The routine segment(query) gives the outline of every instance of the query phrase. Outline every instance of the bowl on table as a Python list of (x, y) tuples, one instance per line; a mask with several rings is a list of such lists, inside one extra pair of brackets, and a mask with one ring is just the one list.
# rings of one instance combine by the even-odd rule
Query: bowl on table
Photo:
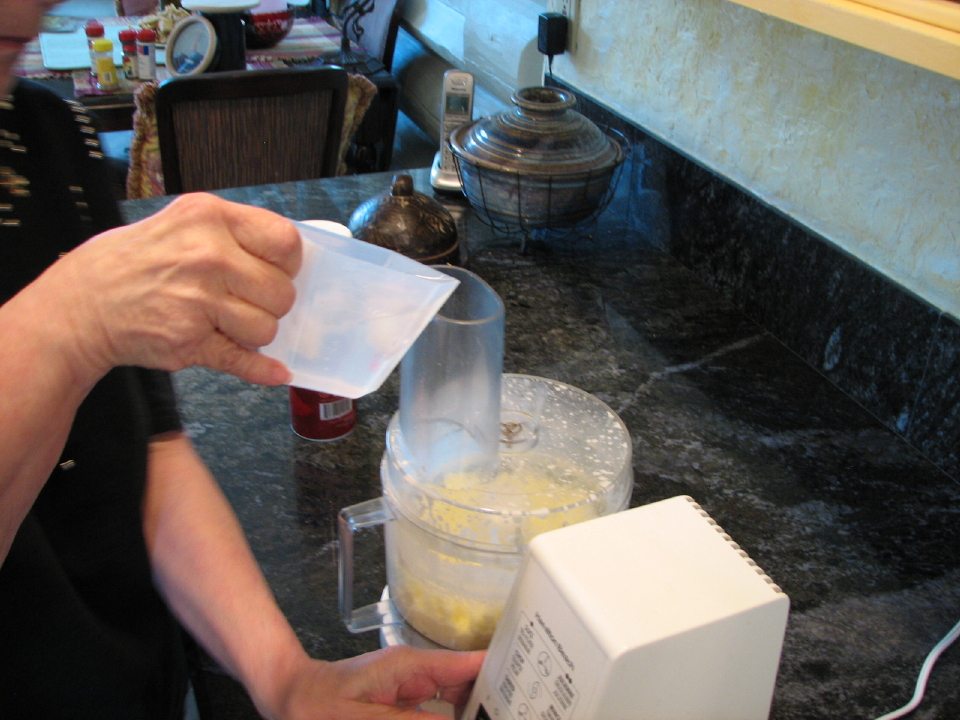
[(273, 12), (247, 12), (243, 14), (246, 40), (246, 48), (251, 49), (261, 49), (273, 47), (287, 36), (294, 23), (296, 7), (288, 4), (286, 9)]

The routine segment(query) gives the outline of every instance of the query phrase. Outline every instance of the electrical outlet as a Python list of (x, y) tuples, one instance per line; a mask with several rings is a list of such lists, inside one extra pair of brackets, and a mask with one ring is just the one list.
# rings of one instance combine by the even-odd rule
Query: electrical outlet
[(577, 47), (578, 24), (580, 11), (580, 0), (550, 0), (548, 4), (548, 11), (560, 13), (568, 18), (568, 27), (567, 52), (571, 54), (576, 53)]

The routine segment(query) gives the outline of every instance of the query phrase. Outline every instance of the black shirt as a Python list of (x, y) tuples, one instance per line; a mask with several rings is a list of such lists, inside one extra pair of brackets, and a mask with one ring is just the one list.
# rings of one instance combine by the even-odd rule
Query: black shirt
[[(138, 368), (115, 368), (94, 388), (79, 409), (60, 462), (25, 519), (0, 570), (0, 718), (164, 719), (181, 717), (188, 674), (180, 629), (153, 586), (142, 528), (142, 509), (149, 437), (180, 428), (169, 374)], [(0, 301), (5, 302), (60, 256), (90, 236), (121, 223), (93, 124), (80, 105), (64, 101), (36, 84), (21, 80), (11, 98), (0, 99)]]

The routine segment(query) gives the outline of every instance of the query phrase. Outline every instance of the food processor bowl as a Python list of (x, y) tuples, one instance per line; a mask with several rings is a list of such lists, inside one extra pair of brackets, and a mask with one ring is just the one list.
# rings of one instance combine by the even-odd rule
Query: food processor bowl
[[(433, 642), (459, 651), (486, 647), (500, 618), (527, 544), (537, 534), (623, 510), (628, 506), (632, 486), (631, 443), (626, 427), (612, 410), (595, 396), (557, 381), (526, 375), (505, 374), (502, 378), (501, 416), (502, 426), (499, 469), (494, 478), (481, 482), (463, 473), (451, 473), (441, 480), (424, 481), (405, 452), (396, 415), (387, 430), (387, 446), (381, 465), (389, 598), (403, 620)], [(357, 612), (348, 607), (345, 619)]]

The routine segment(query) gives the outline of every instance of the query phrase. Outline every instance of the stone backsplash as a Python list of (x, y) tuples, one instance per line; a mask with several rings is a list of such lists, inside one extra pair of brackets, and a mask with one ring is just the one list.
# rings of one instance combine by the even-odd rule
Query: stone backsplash
[(548, 77), (545, 83), (573, 91), (579, 99), (579, 110), (594, 121), (623, 133), (630, 147), (629, 163), (621, 177), (617, 202), (626, 202), (630, 227), (669, 252), (703, 281), (721, 292), (748, 316), (960, 483), (960, 322), (922, 300), (828, 241), (761, 202), (747, 190), (708, 170), (564, 83)]

